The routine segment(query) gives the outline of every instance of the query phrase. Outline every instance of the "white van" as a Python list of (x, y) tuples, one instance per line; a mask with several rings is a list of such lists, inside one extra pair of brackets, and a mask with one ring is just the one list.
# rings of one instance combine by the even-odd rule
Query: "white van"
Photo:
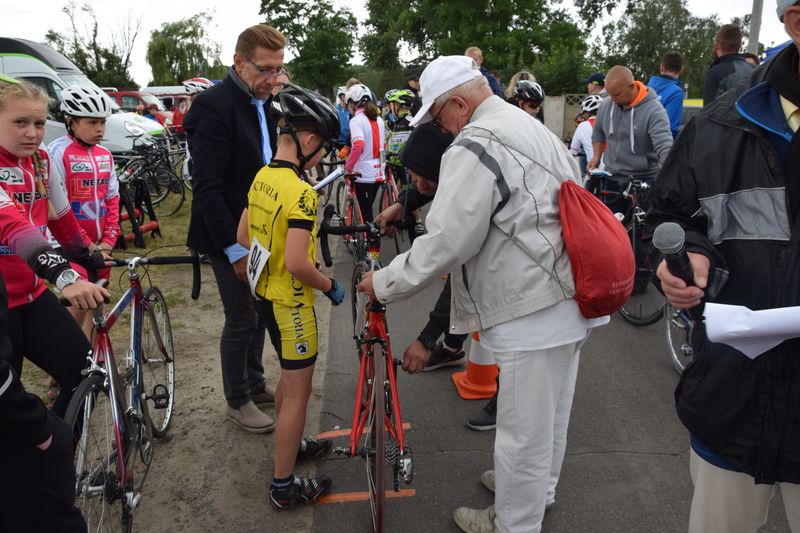
[[(0, 73), (36, 84), (44, 89), (52, 99), (45, 132), (45, 144), (67, 133), (59, 107), (59, 97), (62, 90), (69, 86), (78, 84), (96, 86), (72, 62), (49, 46), (24, 39), (0, 37)], [(107, 120), (105, 135), (101, 144), (112, 152), (132, 150), (134, 138), (164, 135), (164, 128), (156, 122), (134, 113), (122, 111), (110, 97), (109, 102), (114, 112)]]

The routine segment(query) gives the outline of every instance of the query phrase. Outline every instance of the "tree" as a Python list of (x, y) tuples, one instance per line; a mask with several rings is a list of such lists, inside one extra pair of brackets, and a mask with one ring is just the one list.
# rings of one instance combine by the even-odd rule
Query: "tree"
[(212, 15), (207, 12), (201, 12), (189, 17), (175, 22), (163, 23), (160, 29), (152, 31), (146, 54), (147, 61), (153, 73), (153, 85), (175, 85), (186, 79), (197, 76), (210, 76), (211, 69), (216, 78), (225, 73), (220, 58), (220, 46), (207, 35), (206, 28), (212, 23)]
[[(367, 33), (361, 41), (361, 47), (368, 65), (381, 69), (392, 69), (399, 65), (399, 48), (404, 45), (418, 55), (416, 61), (427, 62), (437, 55), (448, 54), (462, 54), (468, 46), (477, 46), (483, 50), (487, 68), (498, 70), (507, 79), (522, 68), (529, 69), (537, 63), (547, 70), (550, 79), (560, 80), (554, 90), (559, 91), (566, 85), (575, 85), (566, 81), (570, 69), (583, 69), (586, 48), (582, 30), (573, 22), (565, 11), (551, 8), (551, 2), (544, 0), (477, 0), (470, 2), (451, 0), (368, 0)], [(557, 49), (559, 58), (574, 62), (569, 65), (560, 65), (548, 56)], [(591, 0), (593, 6), (609, 4), (616, 0)]]
[(333, 86), (342, 84), (347, 75), (357, 29), (357, 21), (349, 9), (335, 9), (329, 0), (262, 0), (259, 14), (266, 15), (266, 22), (281, 31), (288, 39), (288, 47), (296, 57), (288, 64), (295, 83), (314, 88), (321, 93), (331, 96)]
[[(102, 86), (112, 86), (120, 88), (132, 88), (137, 86), (129, 73), (131, 52), (141, 27), (141, 17), (135, 19), (130, 12), (127, 19), (119, 24), (117, 30), (111, 33), (111, 41), (109, 46), (105, 46), (99, 42), (99, 26), (95, 13), (88, 3), (79, 6), (72, 0), (61, 9), (70, 21), (70, 26), (66, 35), (50, 28), (47, 33), (44, 40), (69, 59), (96, 84)], [(78, 20), (87, 20), (87, 24), (78, 27)]]
[(628, 66), (638, 79), (648, 80), (650, 75), (659, 73), (660, 58), (668, 51), (677, 50), (683, 55), (685, 68), (684, 81), (689, 85), (689, 97), (699, 97), (702, 93), (704, 74), (713, 58), (713, 42), (720, 23), (716, 16), (704, 18), (694, 16), (688, 11), (685, 0), (631, 0), (625, 13), (619, 21), (607, 25), (603, 30), (607, 49), (601, 53), (606, 68), (618, 64)]

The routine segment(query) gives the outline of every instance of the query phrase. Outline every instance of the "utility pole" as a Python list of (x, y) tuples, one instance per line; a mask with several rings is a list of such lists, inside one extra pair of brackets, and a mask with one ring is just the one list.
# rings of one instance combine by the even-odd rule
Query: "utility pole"
[(763, 4), (763, 0), (753, 0), (752, 14), (751, 14), (747, 52), (758, 55), (759, 36), (761, 24), (761, 19)]

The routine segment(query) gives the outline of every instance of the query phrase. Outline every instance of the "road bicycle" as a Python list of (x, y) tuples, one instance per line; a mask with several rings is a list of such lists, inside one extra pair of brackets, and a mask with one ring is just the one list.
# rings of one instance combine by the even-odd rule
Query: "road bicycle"
[(691, 344), (691, 333), (695, 322), (690, 318), (688, 311), (667, 305), (664, 311), (666, 340), (672, 364), (676, 371), (680, 374), (684, 369), (693, 359), (693, 348)]
[(388, 488), (398, 492), (401, 480), (407, 485), (413, 480), (413, 452), (406, 445), (396, 379), (399, 360), (393, 359), (386, 317), (386, 307), (375, 299), (368, 299), (365, 294), (356, 292), (355, 287), (363, 274), (380, 268), (380, 253), (381, 235), (376, 224), (333, 225), (332, 220), (335, 216), (335, 208), (329, 205), (325, 209), (323, 221), (320, 227), (321, 246), (325, 264), (330, 267), (333, 263), (329, 250), (327, 234), (339, 235), (363, 233), (367, 235), (366, 253), (356, 263), (351, 284), (354, 319), (354, 337), (360, 364), (355, 399), (349, 447), (335, 447), (334, 453), (347, 457), (362, 457), (365, 461), (373, 527), (375, 532), (383, 532), (385, 527), (385, 499)]
[(179, 150), (175, 150), (170, 147), (169, 140), (165, 138), (138, 142), (136, 140), (132, 151), (115, 153), (114, 157), (125, 162), (124, 170), (129, 173), (129, 178), (143, 181), (146, 185), (150, 200), (158, 216), (165, 217), (176, 214), (184, 204), (186, 192), (183, 181), (173, 169), (175, 164), (174, 157), (181, 155)]
[[(336, 181), (334, 209), (335, 214), (342, 220), (344, 224), (349, 226), (356, 225), (363, 225), (364, 221), (356, 194), (355, 183), (358, 174), (345, 173), (342, 179)], [(358, 232), (342, 234), (344, 244), (354, 258), (362, 256), (365, 250), (366, 242), (366, 233)]]
[[(636, 326), (649, 326), (660, 320), (664, 314), (667, 304), (666, 299), (658, 290), (653, 282), (656, 265), (654, 261), (655, 257), (646, 235), (645, 217), (646, 213), (645, 204), (646, 196), (651, 185), (647, 179), (632, 177), (611, 181), (612, 175), (606, 172), (595, 172), (590, 175), (589, 188), (614, 212), (626, 229), (632, 246), (635, 260), (634, 285), (632, 295), (619, 311), (620, 315), (628, 322)], [(617, 184), (616, 188), (608, 188), (612, 183)]]
[[(165, 257), (136, 257), (110, 260), (107, 264), (127, 267), (129, 287), (106, 316), (101, 309), (95, 310), (92, 350), (88, 358), (89, 365), (67, 408), (65, 419), (74, 436), (75, 500), (91, 531), (131, 531), (134, 513), (141, 500), (143, 487), (152, 459), (154, 438), (165, 436), (171, 423), (175, 399), (175, 358), (171, 326), (166, 302), (160, 290), (154, 286), (143, 288), (140, 270), (150, 265), (178, 264), (189, 263), (193, 265), (192, 299), (198, 299), (200, 287), (200, 269), (197, 254), (189, 256)], [(109, 331), (130, 306), (130, 328), (129, 343), (118, 360), (113, 350)]]

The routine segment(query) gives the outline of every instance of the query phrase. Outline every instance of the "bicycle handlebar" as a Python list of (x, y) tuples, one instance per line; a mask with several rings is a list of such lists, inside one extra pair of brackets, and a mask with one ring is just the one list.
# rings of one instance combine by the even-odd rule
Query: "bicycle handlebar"
[(192, 250), (191, 255), (185, 256), (170, 256), (142, 257), (138, 256), (127, 259), (117, 258), (113, 258), (107, 261), (110, 266), (136, 268), (139, 264), (144, 265), (190, 264), (192, 264), (193, 270), (193, 277), (191, 293), (191, 298), (196, 301), (199, 297), (201, 286), (201, 273), (199, 255), (196, 251)]

